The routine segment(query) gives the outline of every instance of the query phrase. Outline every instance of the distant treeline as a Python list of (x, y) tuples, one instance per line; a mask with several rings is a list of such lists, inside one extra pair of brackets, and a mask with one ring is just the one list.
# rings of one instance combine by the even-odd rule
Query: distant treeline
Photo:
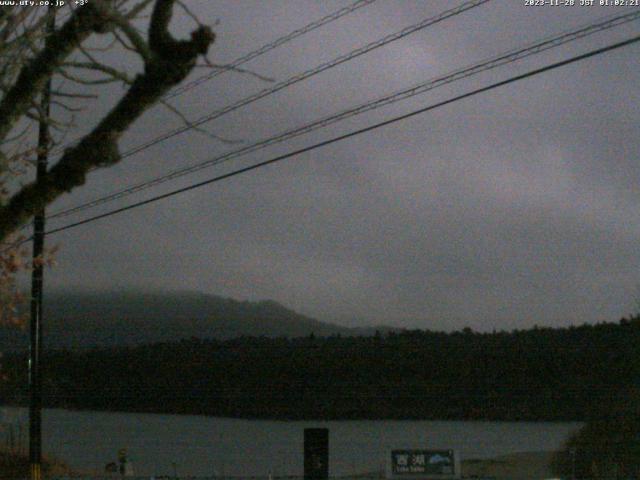
[[(548, 328), (496, 333), (477, 333), (468, 329), (452, 333), (410, 331), (365, 337), (254, 338), (246, 337), (224, 341), (191, 339), (178, 342), (77, 352), (64, 351), (48, 352), (44, 358), (44, 402), (46, 406), (85, 409), (175, 413), (255, 418), (304, 419), (439, 419), (580, 421), (608, 416), (610, 405), (640, 380), (640, 317), (613, 323), (554, 329)], [(26, 357), (13, 355), (3, 358), (3, 368), (10, 380), (0, 383), (0, 396), (5, 403), (26, 404)]]

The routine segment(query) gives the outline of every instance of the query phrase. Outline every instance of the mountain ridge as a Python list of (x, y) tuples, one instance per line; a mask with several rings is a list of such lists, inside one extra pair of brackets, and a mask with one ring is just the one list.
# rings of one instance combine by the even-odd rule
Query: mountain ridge
[[(244, 336), (289, 337), (347, 335), (371, 335), (375, 333), (375, 327), (350, 328), (319, 320), (296, 312), (273, 300), (246, 301), (210, 294), (188, 291), (103, 291), (99, 292), (53, 292), (44, 297), (44, 340), (46, 349), (81, 349), (99, 347), (132, 346), (147, 343), (163, 342), (194, 338), (224, 340)], [(28, 349), (28, 331), (0, 327), (0, 351), (16, 351)]]

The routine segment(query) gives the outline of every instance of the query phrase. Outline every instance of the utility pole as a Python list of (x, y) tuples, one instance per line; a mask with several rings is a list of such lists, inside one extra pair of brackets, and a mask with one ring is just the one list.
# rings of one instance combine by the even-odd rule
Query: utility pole
[[(42, 343), (42, 303), (43, 281), (43, 266), (42, 259), (44, 248), (45, 211), (43, 206), (34, 216), (31, 304), (30, 333), (29, 380), (30, 403), (29, 412), (29, 446), (30, 480), (42, 480), (41, 462), (42, 458), (42, 436), (41, 432), (42, 388), (41, 365)], [(51, 76), (47, 82), (41, 95), (36, 181), (40, 185), (47, 173), (48, 151), (50, 146), (49, 123), (51, 88)], [(48, 17), (45, 32), (45, 45), (49, 42), (49, 38), (55, 29), (55, 8), (52, 1), (47, 12)]]

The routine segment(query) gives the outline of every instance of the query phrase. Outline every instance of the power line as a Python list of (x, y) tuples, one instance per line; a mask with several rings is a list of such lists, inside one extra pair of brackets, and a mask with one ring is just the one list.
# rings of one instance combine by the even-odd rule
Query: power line
[(564, 66), (636, 43), (640, 41), (640, 35), (626, 40), (601, 48), (558, 62), (525, 73), (466, 93), (381, 122), (290, 152), (250, 166), (246, 167), (200, 182), (123, 207), (45, 232), (48, 235), (71, 229), (104, 218), (189, 191), (253, 170), (341, 141), (421, 114), (494, 89), (559, 68)]
[[(326, 16), (312, 22), (254, 50), (234, 60), (230, 64), (221, 65), (220, 68), (208, 74), (202, 76), (182, 86), (176, 88), (164, 96), (161, 100), (168, 100), (178, 96), (226, 72), (231, 71), (248, 62), (303, 35), (330, 23), (359, 9), (373, 3), (378, 0), (358, 0), (351, 5), (342, 8)], [(58, 147), (50, 153), (57, 154), (62, 152), (73, 144), (82, 138), (77, 138), (65, 145)]]
[(186, 84), (175, 89), (163, 98), (168, 100), (184, 93), (218, 76), (226, 71), (236, 68), (296, 38), (334, 21), (363, 7), (367, 6), (377, 0), (359, 0), (352, 4), (306, 25), (259, 48), (225, 65), (221, 69), (202, 76)]
[(126, 158), (149, 148), (168, 139), (193, 129), (247, 105), (335, 67), (416, 32), (486, 3), (492, 0), (472, 0), (405, 28), (331, 60), (280, 82), (269, 88), (264, 89), (227, 106), (209, 113), (186, 125), (164, 133), (123, 153), (120, 158)]
[[(262, 90), (225, 107), (214, 111), (190, 124), (165, 133), (147, 142), (122, 153), (121, 158), (126, 158), (161, 142), (199, 126), (274, 93), (355, 58), (378, 48), (405, 37), (411, 34), (488, 2), (492, 0), (472, 0), (434, 16), (377, 40), (304, 72), (296, 75), (273, 86)], [(66, 215), (70, 212), (66, 211), (55, 214), (48, 218)]]
[(166, 182), (265, 148), (360, 114), (400, 101), (448, 84), (525, 58), (607, 29), (613, 28), (640, 18), (640, 11), (604, 18), (594, 23), (550, 37), (517, 49), (510, 50), (497, 56), (452, 72), (370, 102), (354, 107), (255, 143), (193, 165), (175, 170), (156, 178), (126, 188), (106, 196), (50, 215), (50, 219), (62, 217), (101, 205), (156, 186)]

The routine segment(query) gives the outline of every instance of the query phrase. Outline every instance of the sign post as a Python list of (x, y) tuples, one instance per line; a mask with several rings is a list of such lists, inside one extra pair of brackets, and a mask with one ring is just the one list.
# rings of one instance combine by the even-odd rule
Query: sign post
[(324, 428), (308, 428), (304, 430), (304, 480), (328, 480), (329, 460), (328, 429)]
[(393, 480), (410, 479), (457, 479), (461, 478), (460, 462), (459, 458), (455, 451), (450, 450), (397, 449), (399, 450), (391, 450), (388, 458), (387, 479)]

